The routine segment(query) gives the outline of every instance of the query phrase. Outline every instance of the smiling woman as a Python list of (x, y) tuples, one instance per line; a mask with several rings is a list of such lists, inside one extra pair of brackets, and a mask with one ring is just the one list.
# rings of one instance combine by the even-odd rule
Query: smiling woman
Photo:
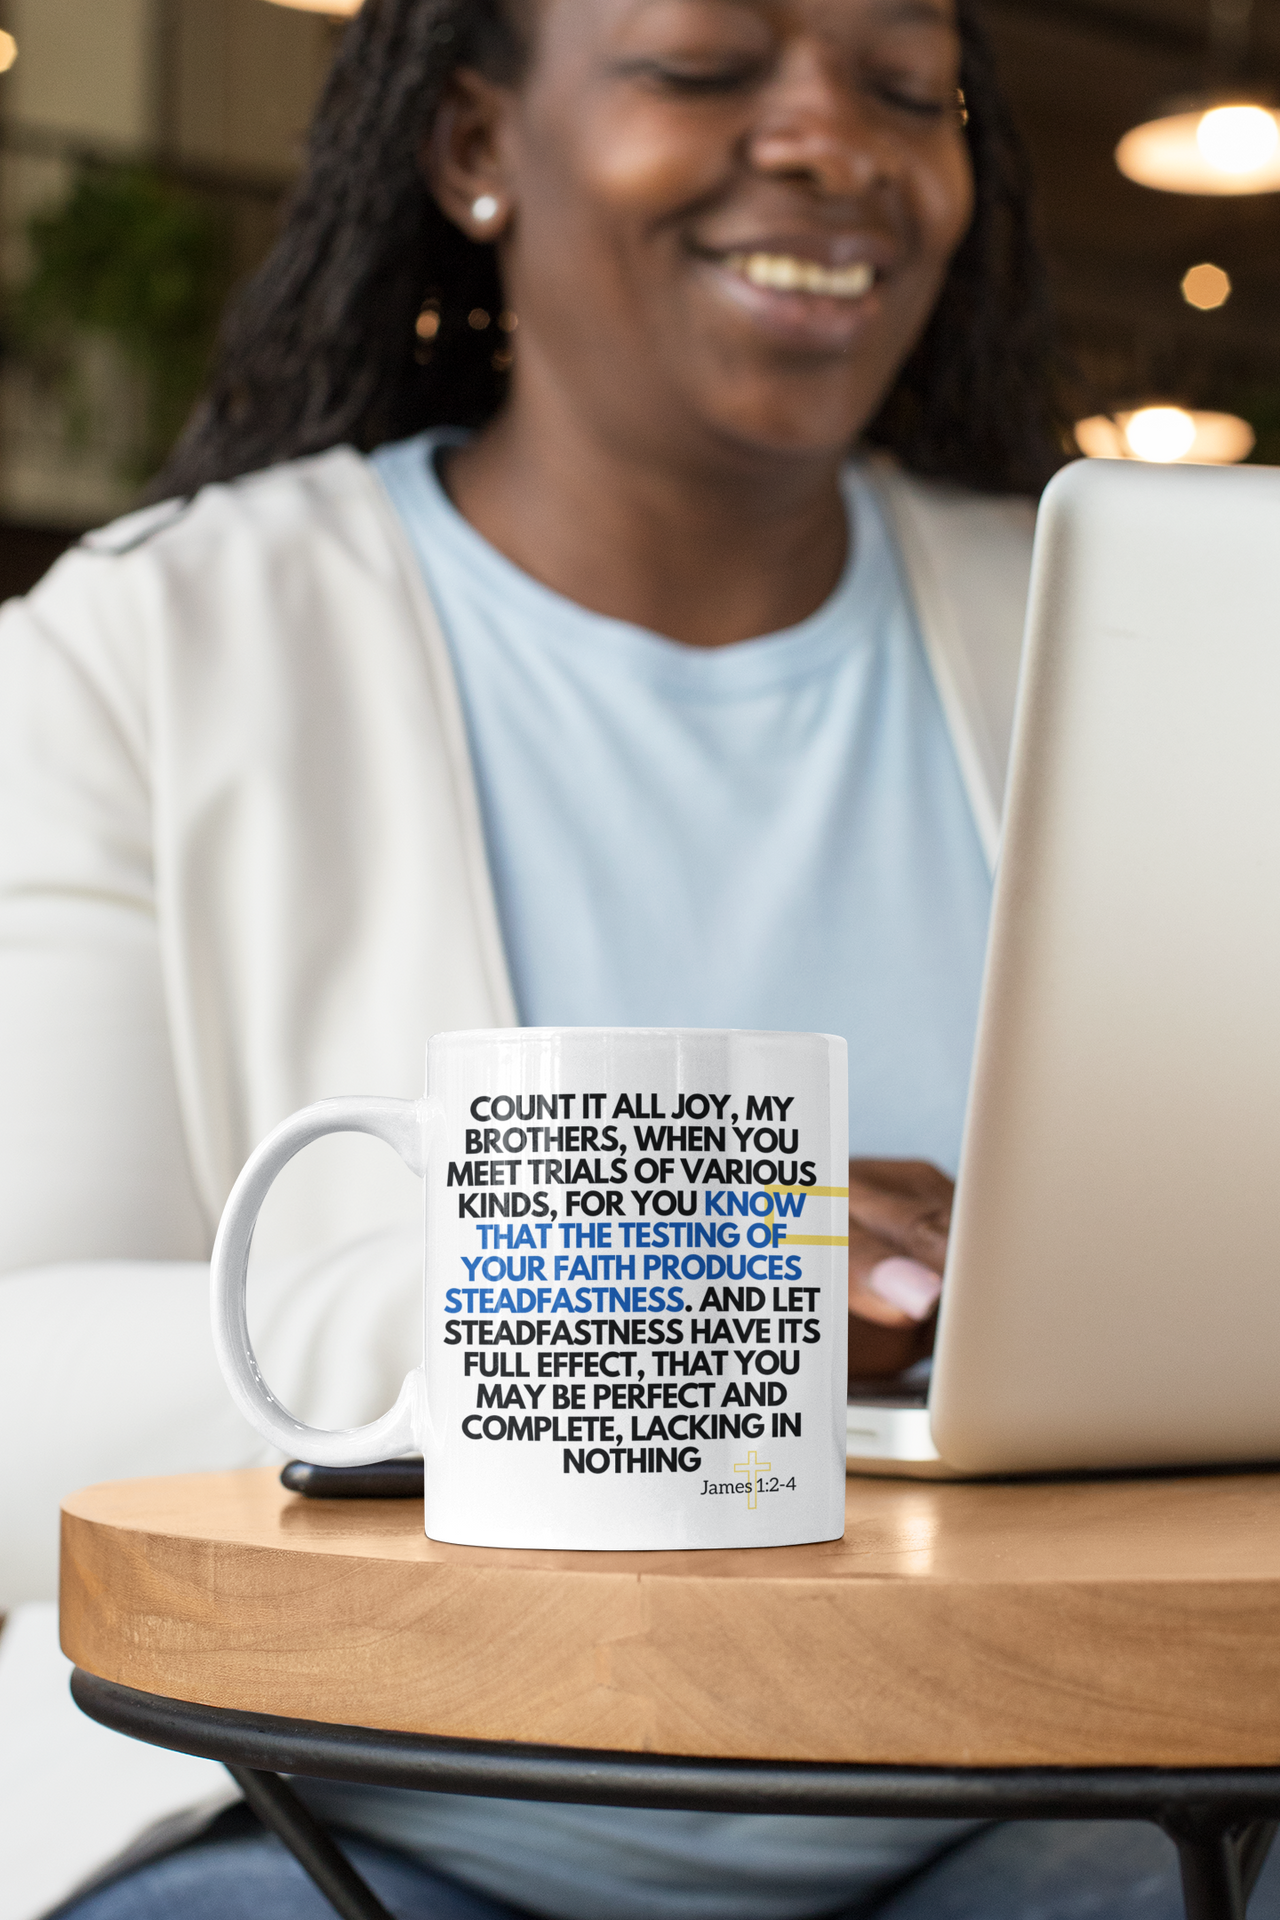
[[(512, 377), (488, 334), (467, 328), (468, 313), (514, 307), (530, 320), (529, 295), (553, 295), (559, 351), (609, 361), (635, 339), (694, 374), (717, 352), (709, 308), (688, 305), (716, 270), (714, 255), (752, 247), (753, 270), (721, 275), (720, 300), (750, 303), (763, 334), (814, 363), (794, 366), (789, 384), (822, 416), (828, 384), (842, 390), (832, 429), (893, 450), (914, 470), (999, 492), (1037, 491), (1061, 457), (1051, 335), (1041, 264), (1032, 238), (1026, 171), (972, 7), (942, 0), (775, 6), (708, 0), (515, 1), (510, 14), (495, 0), (391, 0), (367, 6), (349, 30), (313, 128), (309, 164), (279, 249), (231, 315), (216, 379), (159, 488), (184, 488), (348, 439), (363, 448), (437, 424), (479, 425), (499, 409)], [(424, 191), (423, 153), (444, 164), (440, 123), (464, 125), (481, 146), (486, 137), (481, 95), (495, 111), (503, 94), (513, 111), (498, 116), (507, 172), (500, 224), (470, 218), (462, 179), (449, 201)], [(603, 238), (604, 200), (590, 213), (583, 190), (630, 200), (631, 236), (613, 233), (608, 312), (591, 298), (602, 263), (581, 249), (589, 228)], [(800, 256), (789, 253), (796, 211), (786, 178), (806, 176), (816, 155), (819, 179), (854, 168), (805, 213)], [(777, 282), (823, 265), (855, 270), (825, 308)], [(855, 406), (847, 380), (816, 363), (859, 343)], [(545, 114), (563, 114), (576, 160), (547, 151)], [(864, 169), (886, 172), (872, 187), (874, 217), (849, 216)], [(428, 354), (413, 327), (425, 304), (440, 317)], [(531, 188), (541, 161), (560, 168), (553, 199)], [(572, 183), (565, 167), (591, 165)], [(572, 247), (571, 268), (551, 268)], [(530, 287), (531, 263), (547, 271)]]
[[(366, 0), (342, 42), (279, 245), (227, 316), (211, 379), (147, 511), (93, 537), (0, 620), (0, 1448), (35, 1428), (49, 1353), (64, 1396), (56, 1443), (22, 1482), (33, 1515), (88, 1478), (237, 1465), (258, 1457), (213, 1377), (203, 1299), (213, 1227), (244, 1161), (284, 1114), (335, 1093), (414, 1095), (429, 1034), (513, 1025), (780, 1028), (843, 1035), (849, 1045), (848, 1328), (856, 1371), (888, 1373), (930, 1352), (967, 1087), (1025, 599), (1032, 494), (1058, 460), (1048, 325), (1022, 167), (969, 0)], [(532, 1913), (559, 1920), (798, 1920), (805, 1915), (1059, 1916), (1076, 1871), (1039, 1833), (987, 1835), (940, 1822), (774, 1819), (466, 1801), (314, 1784), (307, 1790), (403, 1913), (452, 1920)], [(300, 1160), (254, 1237), (264, 1368), (293, 1413), (320, 1426), (366, 1421), (395, 1397), (420, 1298), (418, 1202), (381, 1165)], [(288, 1861), (229, 1832), (90, 1893), (67, 1920), (314, 1912)], [(1121, 1828), (1092, 1843), (1085, 1904), (1108, 1920), (1176, 1890), (1163, 1862)], [(6, 1522), (6, 1559), (36, 1551)]]

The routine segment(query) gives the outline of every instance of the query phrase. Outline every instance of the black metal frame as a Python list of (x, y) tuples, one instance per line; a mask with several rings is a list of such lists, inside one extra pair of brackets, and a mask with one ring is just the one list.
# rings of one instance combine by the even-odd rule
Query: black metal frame
[(1188, 1920), (1244, 1920), (1247, 1902), (1280, 1823), (1280, 1769), (1053, 1768), (957, 1769), (717, 1760), (462, 1740), (305, 1721), (220, 1709), (139, 1692), (76, 1669), (70, 1686), (78, 1707), (101, 1724), (155, 1745), (220, 1761), (228, 1767), (254, 1811), (289, 1847), (344, 1920), (389, 1920), (385, 1909), (281, 1776), (291, 1774), (413, 1789), (543, 1801), (733, 1812), (999, 1819), (1109, 1819), (1150, 1821), (1165, 1829), (1178, 1848)]

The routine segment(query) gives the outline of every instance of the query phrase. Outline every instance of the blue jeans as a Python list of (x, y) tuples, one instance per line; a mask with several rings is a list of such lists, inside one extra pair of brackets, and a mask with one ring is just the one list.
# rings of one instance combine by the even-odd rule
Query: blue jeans
[[(1048, 1823), (1001, 1823), (982, 1830), (921, 1869), (904, 1885), (841, 1916), (841, 1920), (1179, 1920), (1183, 1912), (1175, 1848), (1159, 1831), (1145, 1824), (1110, 1822)], [(205, 1840), (148, 1865), (90, 1895), (60, 1916), (60, 1920), (275, 1920), (333, 1920), (332, 1909), (279, 1841), (260, 1832)], [(344, 1851), (398, 1920), (518, 1920), (519, 1910), (458, 1885), (395, 1853), (357, 1839), (343, 1838)], [(1249, 1920), (1280, 1920), (1280, 1845), (1264, 1870), (1249, 1908)]]

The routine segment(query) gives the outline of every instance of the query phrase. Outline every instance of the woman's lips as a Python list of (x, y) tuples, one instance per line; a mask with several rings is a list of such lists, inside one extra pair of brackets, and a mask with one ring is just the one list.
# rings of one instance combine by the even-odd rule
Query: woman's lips
[(752, 249), (703, 256), (703, 266), (719, 293), (782, 345), (817, 352), (846, 351), (882, 311), (879, 286), (883, 275), (874, 263), (865, 259), (831, 266), (797, 254), (774, 250)]

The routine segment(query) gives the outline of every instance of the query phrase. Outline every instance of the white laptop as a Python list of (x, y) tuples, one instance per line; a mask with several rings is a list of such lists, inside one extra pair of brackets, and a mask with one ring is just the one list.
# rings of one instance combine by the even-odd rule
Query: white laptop
[(1048, 488), (1040, 510), (1003, 844), (934, 1364), (849, 1401), (848, 1452), (851, 1470), (965, 1476), (1280, 1460), (1280, 469), (1179, 467), (1088, 460), (1065, 469)]

